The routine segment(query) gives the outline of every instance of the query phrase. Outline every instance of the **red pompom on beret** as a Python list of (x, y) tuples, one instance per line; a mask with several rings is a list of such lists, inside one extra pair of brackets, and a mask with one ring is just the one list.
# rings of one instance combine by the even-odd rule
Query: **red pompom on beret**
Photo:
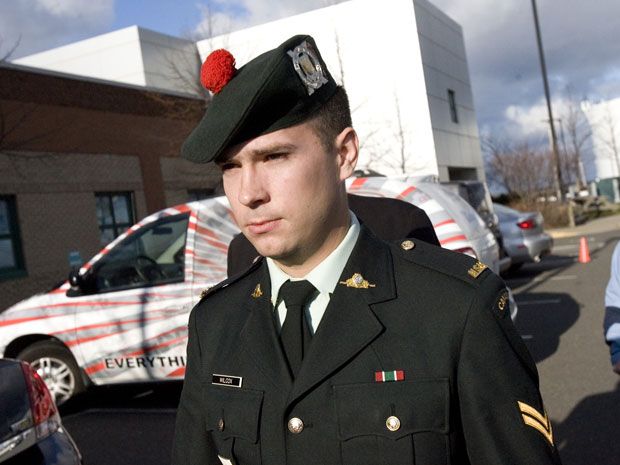
[(203, 86), (215, 94), (219, 93), (223, 88), (232, 78), (236, 74), (235, 59), (231, 53), (224, 49), (218, 49), (209, 54), (201, 67), (200, 79)]

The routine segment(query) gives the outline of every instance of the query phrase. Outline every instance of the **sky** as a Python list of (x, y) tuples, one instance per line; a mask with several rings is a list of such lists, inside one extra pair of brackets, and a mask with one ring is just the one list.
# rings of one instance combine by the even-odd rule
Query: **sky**
[[(178, 37), (197, 38), (204, 34), (206, 19), (210, 18), (214, 28), (223, 32), (261, 23), (333, 4), (339, 0), (0, 0), (0, 58), (14, 48), (11, 58), (16, 58), (129, 26), (136, 25)], [(523, 138), (546, 140), (547, 128), (544, 121), (547, 117), (531, 4), (529, 0), (430, 0), (463, 27), (472, 87), (480, 131), (484, 135), (513, 140)], [(593, 102), (620, 97), (620, 0), (538, 0), (538, 9), (556, 118), (561, 118), (569, 93), (575, 100), (588, 99)]]

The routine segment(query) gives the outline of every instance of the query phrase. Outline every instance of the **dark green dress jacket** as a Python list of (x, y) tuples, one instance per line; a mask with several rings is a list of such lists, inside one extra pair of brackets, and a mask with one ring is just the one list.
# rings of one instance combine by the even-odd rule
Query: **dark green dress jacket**
[[(173, 461), (174, 465), (198, 465), (228, 463), (247, 465), (321, 464), (330, 465), (457, 465), (530, 465), (559, 464), (551, 427), (540, 397), (536, 367), (510, 319), (504, 282), (472, 258), (417, 241), (391, 244), (380, 241), (364, 228), (322, 319), (296, 379), (292, 381), (279, 342), (270, 301), (270, 282), (265, 261), (260, 259), (244, 274), (231, 278), (210, 291), (194, 309), (190, 315), (187, 371), (177, 417)], [(352, 279), (358, 273), (363, 279)]]

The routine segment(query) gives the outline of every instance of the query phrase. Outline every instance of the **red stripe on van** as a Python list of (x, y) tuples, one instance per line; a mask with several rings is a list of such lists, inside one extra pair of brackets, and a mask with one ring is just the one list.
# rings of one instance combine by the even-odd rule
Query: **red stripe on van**
[(397, 198), (402, 200), (403, 199), (408, 195), (416, 190), (417, 189), (413, 186), (411, 186), (397, 196)]
[(352, 183), (349, 188), (349, 190), (353, 190), (358, 189), (363, 186), (366, 182), (368, 178), (356, 178)]
[(184, 376), (186, 371), (186, 367), (180, 367), (167, 375), (167, 377), (175, 377)]
[(0, 321), (0, 327), (23, 323), (33, 321), (46, 319), (63, 316), (67, 316), (69, 314), (57, 314), (55, 315), (50, 315), (31, 317), (18, 318), (12, 320)]
[(445, 245), (443, 244), (459, 241), (466, 241), (467, 239), (465, 235), (457, 235), (459, 236), (454, 236), (447, 239), (441, 240), (440, 241), (441, 245)]
[(434, 224), (433, 227), (436, 228), (450, 224), (456, 224), (456, 221), (452, 219), (450, 219)]

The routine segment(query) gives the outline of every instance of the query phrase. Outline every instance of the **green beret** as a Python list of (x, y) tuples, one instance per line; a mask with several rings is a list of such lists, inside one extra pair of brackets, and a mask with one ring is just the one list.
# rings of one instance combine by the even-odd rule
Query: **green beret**
[(195, 162), (205, 163), (215, 160), (228, 147), (274, 131), (299, 124), (311, 117), (337, 91), (337, 85), (328, 70), (312, 37), (307, 35), (298, 35), (289, 39), (276, 48), (262, 54), (249, 62), (238, 70), (234, 70), (234, 59), (230, 58), (232, 68), (230, 74), (223, 83), (216, 85), (214, 94), (202, 119), (183, 144), (182, 157)]

